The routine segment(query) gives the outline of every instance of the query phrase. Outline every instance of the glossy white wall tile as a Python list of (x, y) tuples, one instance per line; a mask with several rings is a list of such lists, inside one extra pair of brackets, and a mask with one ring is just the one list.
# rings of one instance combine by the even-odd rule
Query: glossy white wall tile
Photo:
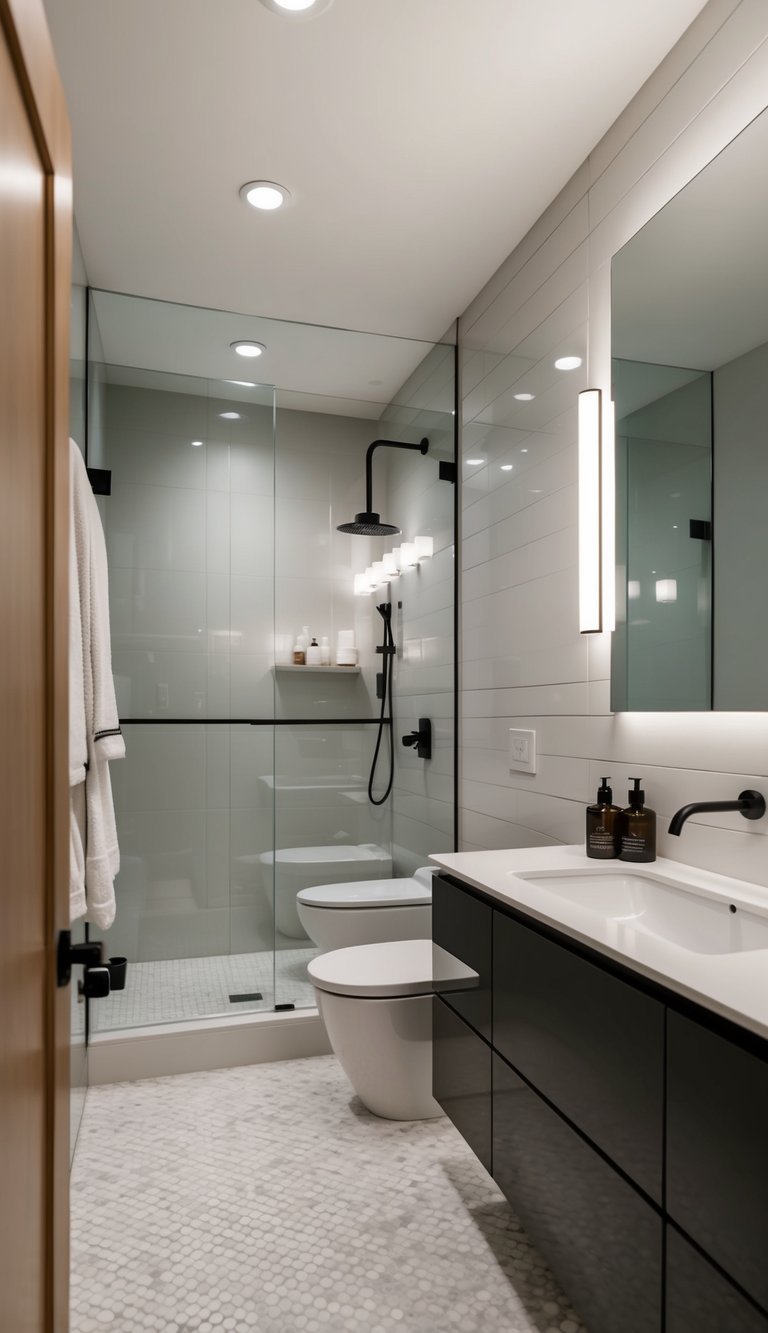
[[(768, 82), (768, 12), (761, 0), (712, 0), (564, 189), (469, 307), (460, 323), (463, 456), (481, 458), (482, 465), (462, 467), (462, 775), (461, 844), (467, 848), (539, 845), (584, 839), (584, 810), (603, 774), (610, 773), (618, 800), (629, 777), (643, 776), (649, 804), (659, 811), (659, 853), (768, 884), (768, 860), (763, 853), (768, 822), (749, 826), (738, 815), (690, 820), (678, 840), (665, 832), (670, 814), (687, 800), (733, 797), (746, 786), (768, 789), (768, 714), (609, 714), (609, 636), (579, 637), (576, 615), (576, 394), (587, 385), (610, 392), (610, 261), (612, 254), (765, 107)], [(539, 761), (536, 775), (509, 773), (506, 750), (509, 727), (535, 728)], [(570, 343), (584, 360), (581, 370), (567, 375), (553, 371), (552, 362)], [(514, 398), (524, 383), (536, 399), (524, 405)], [(508, 480), (500, 484), (500, 465), (513, 464)]]

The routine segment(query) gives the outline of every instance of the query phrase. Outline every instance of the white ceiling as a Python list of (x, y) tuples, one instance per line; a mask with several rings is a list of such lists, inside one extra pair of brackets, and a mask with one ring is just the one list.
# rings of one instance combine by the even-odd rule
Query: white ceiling
[[(299, 21), (272, 12), (256, 0), (46, 0), (73, 126), (76, 217), (91, 285), (190, 304), (426, 339), (439, 339), (540, 214), (702, 7), (702, 0), (366, 0), (336, 0), (322, 15)], [(255, 178), (278, 180), (295, 195), (289, 211), (259, 215), (239, 201), (239, 185)]]

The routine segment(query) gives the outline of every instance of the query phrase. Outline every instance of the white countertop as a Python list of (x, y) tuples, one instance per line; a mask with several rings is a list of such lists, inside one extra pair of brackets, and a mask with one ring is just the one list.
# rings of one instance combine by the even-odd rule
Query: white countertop
[(663, 858), (647, 864), (628, 863), (617, 859), (603, 861), (587, 858), (584, 845), (459, 853), (430, 856), (431, 861), (467, 884), (578, 941), (761, 1036), (768, 1039), (768, 947), (729, 953), (698, 952), (633, 928), (627, 922), (601, 918), (578, 902), (537, 890), (536, 882), (519, 877), (528, 874), (638, 875), (659, 878), (682, 890), (688, 888), (721, 908), (733, 899), (768, 921), (768, 891), (764, 887), (726, 877)]

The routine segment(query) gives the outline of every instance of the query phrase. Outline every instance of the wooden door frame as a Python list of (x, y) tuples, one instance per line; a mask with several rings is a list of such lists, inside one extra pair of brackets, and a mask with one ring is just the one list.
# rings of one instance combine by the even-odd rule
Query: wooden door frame
[(47, 1190), (43, 1244), (45, 1259), (45, 1333), (57, 1333), (68, 1328), (69, 1256), (69, 1067), (70, 991), (56, 987), (56, 954), (59, 931), (69, 928), (68, 598), (69, 484), (68, 407), (69, 385), (69, 329), (71, 290), (72, 210), (71, 147), (69, 121), (42, 0), (0, 0), (0, 25), (9, 50), (45, 174), (45, 374), (46, 392), (45, 445), (46, 496), (45, 609), (46, 639), (45, 688), (46, 746), (45, 841), (46, 883), (46, 1003), (45, 1144), (40, 1147), (44, 1153)]

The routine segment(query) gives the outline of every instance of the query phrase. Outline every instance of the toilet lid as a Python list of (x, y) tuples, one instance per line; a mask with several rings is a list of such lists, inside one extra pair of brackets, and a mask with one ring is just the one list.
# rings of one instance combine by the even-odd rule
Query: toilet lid
[(360, 909), (416, 905), (429, 905), (431, 901), (431, 882), (427, 885), (414, 878), (397, 879), (376, 879), (316, 886), (300, 890), (297, 896), (302, 904), (329, 909), (341, 909), (353, 907)]
[(479, 983), (478, 974), (428, 939), (418, 939), (364, 945), (332, 951), (314, 959), (307, 965), (310, 978), (318, 989), (336, 994), (372, 998), (382, 998), (431, 994), (437, 984), (443, 985), (450, 982), (453, 988), (472, 988)]

